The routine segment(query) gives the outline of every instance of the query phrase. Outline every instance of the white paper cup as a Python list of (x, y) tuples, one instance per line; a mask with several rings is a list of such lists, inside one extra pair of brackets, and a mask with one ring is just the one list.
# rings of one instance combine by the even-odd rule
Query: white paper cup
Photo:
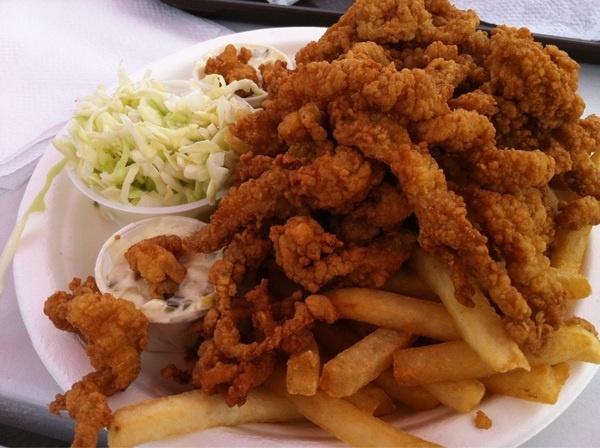
[(159, 235), (176, 235), (184, 238), (207, 224), (196, 219), (180, 216), (161, 216), (134, 222), (120, 229), (105, 242), (98, 255), (95, 267), (95, 276), (98, 289), (103, 293), (109, 293), (116, 297), (132, 301), (150, 320), (148, 351), (184, 352), (194, 344), (194, 337), (187, 332), (189, 325), (201, 317), (213, 306), (214, 286), (207, 281), (208, 271), (213, 262), (221, 256), (220, 252), (209, 254), (193, 254), (194, 260), (187, 265), (188, 273), (174, 298), (165, 300), (151, 298), (143, 280), (136, 276), (129, 266), (124, 257), (125, 252), (135, 243)]

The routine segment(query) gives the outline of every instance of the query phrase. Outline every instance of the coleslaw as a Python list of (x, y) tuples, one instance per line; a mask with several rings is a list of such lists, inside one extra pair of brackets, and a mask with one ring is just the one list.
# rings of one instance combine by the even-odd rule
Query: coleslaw
[(150, 70), (137, 83), (131, 80), (121, 64), (118, 73), (119, 83), (113, 94), (101, 86), (93, 93), (77, 99), (74, 114), (65, 133), (53, 140), (53, 145), (75, 165), (77, 174), (83, 181), (106, 197), (120, 203), (148, 207), (171, 206), (207, 199), (212, 204), (216, 202), (217, 194), (228, 186), (232, 170), (238, 158), (237, 154), (230, 150), (225, 140), (229, 125), (245, 115), (253, 113), (255, 109), (234, 93), (241, 89), (249, 91), (259, 87), (247, 79), (227, 84), (221, 75), (213, 74), (200, 79), (162, 82), (152, 78)]

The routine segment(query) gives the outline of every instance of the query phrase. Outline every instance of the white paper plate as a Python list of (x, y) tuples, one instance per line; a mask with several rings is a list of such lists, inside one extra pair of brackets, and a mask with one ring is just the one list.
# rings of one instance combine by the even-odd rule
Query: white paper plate
[[(96, 256), (102, 244), (117, 229), (115, 224), (102, 217), (92, 202), (75, 189), (63, 171), (55, 180), (47, 196), (48, 211), (31, 216), (14, 261), (15, 286), (23, 319), (39, 357), (58, 384), (65, 390), (92, 369), (82, 346), (71, 334), (57, 330), (43, 313), (43, 304), (47, 297), (58, 290), (66, 290), (71, 279), (76, 276), (84, 278), (93, 274)], [(597, 366), (573, 363), (571, 375), (562, 392), (558, 403), (550, 406), (504, 397), (487, 398), (479, 407), (493, 420), (493, 427), (487, 431), (475, 428), (472, 414), (459, 415), (441, 407), (432, 411), (390, 418), (394, 424), (419, 436), (446, 446), (480, 447), (487, 446), (517, 446), (535, 435), (562, 413), (582, 391), (597, 370)], [(338, 441), (312, 425), (255, 424), (232, 428), (220, 428), (149, 444), (153, 446), (273, 446), (342, 445)], [(194, 62), (205, 52), (229, 42), (253, 42), (273, 45), (291, 56), (308, 41), (318, 39), (324, 28), (287, 28), (258, 30), (222, 37), (196, 45), (150, 65), (153, 75), (163, 79), (187, 79)], [(160, 378), (159, 371), (164, 365), (177, 360), (176, 355), (145, 353), (143, 357), (143, 374), (125, 391), (109, 399), (113, 410), (127, 404), (172, 393), (182, 389)], [(21, 216), (44, 183), (47, 172), (62, 157), (50, 146), (36, 169), (26, 190), (20, 212)], [(600, 302), (597, 294), (580, 303), (577, 313), (600, 326)], [(599, 287), (600, 260), (588, 256), (586, 270), (595, 292)], [(600, 249), (597, 238), (593, 233), (589, 251), (597, 253)]]

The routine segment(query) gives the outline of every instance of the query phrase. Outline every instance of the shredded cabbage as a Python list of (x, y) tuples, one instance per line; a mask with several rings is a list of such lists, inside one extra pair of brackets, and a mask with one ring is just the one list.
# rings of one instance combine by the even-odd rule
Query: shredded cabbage
[(139, 82), (132, 82), (121, 65), (119, 71), (119, 85), (112, 94), (100, 86), (93, 94), (79, 98), (67, 132), (53, 140), (54, 147), (76, 164), (76, 172), (80, 178), (107, 198), (126, 204), (151, 207), (183, 204), (206, 198), (211, 204), (215, 203), (217, 194), (228, 186), (238, 156), (229, 149), (224, 137), (229, 124), (255, 111), (248, 103), (234, 93), (239, 90), (260, 91), (259, 87), (248, 79), (227, 84), (222, 76), (216, 74), (183, 82), (161, 82), (152, 78), (149, 70)]

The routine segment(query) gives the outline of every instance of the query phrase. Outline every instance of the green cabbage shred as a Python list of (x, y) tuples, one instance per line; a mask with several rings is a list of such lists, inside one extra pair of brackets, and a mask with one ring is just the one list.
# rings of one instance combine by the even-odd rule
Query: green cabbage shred
[(54, 146), (74, 164), (79, 177), (104, 196), (124, 204), (149, 207), (179, 205), (207, 198), (211, 204), (216, 202), (217, 194), (227, 188), (230, 182), (232, 170), (238, 158), (225, 141), (228, 125), (255, 111), (248, 103), (234, 93), (241, 89), (257, 93), (260, 89), (251, 80), (242, 80), (227, 84), (222, 76), (214, 74), (198, 80), (163, 82), (153, 79), (149, 70), (138, 82), (133, 82), (120, 65), (119, 70), (119, 84), (112, 94), (101, 86), (92, 94), (77, 99), (74, 114), (67, 131), (53, 140)]

